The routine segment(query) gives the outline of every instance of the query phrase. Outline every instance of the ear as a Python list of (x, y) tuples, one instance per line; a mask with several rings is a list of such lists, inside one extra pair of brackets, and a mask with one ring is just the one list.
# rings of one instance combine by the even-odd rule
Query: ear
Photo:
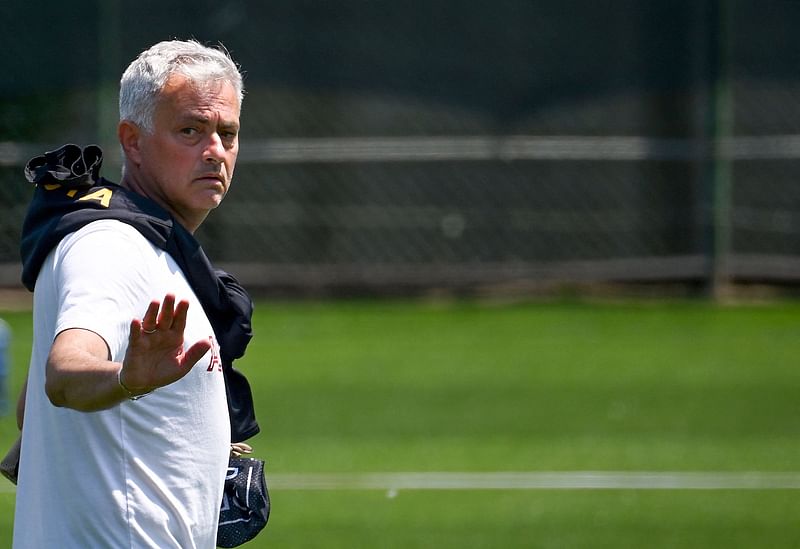
[(118, 139), (127, 159), (137, 165), (141, 163), (141, 156), (140, 139), (142, 132), (140, 128), (133, 122), (126, 120), (122, 120), (118, 126)]

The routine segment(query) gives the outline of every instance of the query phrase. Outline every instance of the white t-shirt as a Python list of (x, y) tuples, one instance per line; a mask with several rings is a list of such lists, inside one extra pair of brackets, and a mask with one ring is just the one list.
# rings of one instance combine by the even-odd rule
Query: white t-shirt
[(136, 229), (117, 220), (95, 221), (63, 239), (50, 254), (39, 273), (34, 294), (34, 340), (29, 374), (14, 530), (14, 547), (18, 549), (154, 548), (207, 549), (215, 548), (217, 523), (229, 453), (230, 429), (223, 374), (219, 366), (217, 342), (184, 378), (136, 401), (125, 401), (107, 410), (90, 413), (52, 406), (45, 393), (45, 364), (54, 336), (67, 328), (84, 328), (100, 334), (108, 345), (114, 362), (124, 359), (131, 319), (143, 317), (150, 301), (171, 293), (191, 303), (184, 338), (186, 347), (201, 339), (213, 338), (212, 328), (182, 272), (169, 255), (150, 244)]

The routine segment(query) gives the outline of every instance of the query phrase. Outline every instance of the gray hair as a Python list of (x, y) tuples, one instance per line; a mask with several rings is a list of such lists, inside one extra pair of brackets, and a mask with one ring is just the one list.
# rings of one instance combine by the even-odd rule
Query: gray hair
[(217, 48), (207, 47), (194, 40), (184, 41), (173, 40), (158, 43), (141, 53), (128, 67), (123, 74), (120, 83), (119, 110), (120, 120), (129, 120), (150, 133), (154, 128), (154, 114), (159, 95), (170, 76), (177, 73), (196, 83), (203, 83), (211, 81), (222, 81), (232, 85), (237, 95), (240, 108), (244, 91), (241, 73), (227, 51), (221, 46)]

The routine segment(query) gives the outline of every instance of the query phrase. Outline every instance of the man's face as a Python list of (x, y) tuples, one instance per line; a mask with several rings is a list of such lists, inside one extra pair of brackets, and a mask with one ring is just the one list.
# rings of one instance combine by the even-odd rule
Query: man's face
[(230, 186), (238, 151), (239, 113), (238, 98), (233, 86), (226, 82), (213, 82), (197, 85), (180, 74), (175, 74), (167, 81), (155, 110), (152, 133), (142, 132), (140, 136), (139, 183), (150, 196), (173, 213), (184, 226), (193, 231), (203, 220), (209, 212), (220, 204)]

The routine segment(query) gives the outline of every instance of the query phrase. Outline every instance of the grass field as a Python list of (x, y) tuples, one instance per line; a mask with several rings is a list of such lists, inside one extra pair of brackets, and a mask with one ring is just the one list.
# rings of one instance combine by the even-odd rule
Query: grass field
[[(256, 336), (245, 359), (238, 363), (253, 383), (262, 433), (251, 441), (258, 455), (267, 458), (273, 508), (269, 526), (248, 548), (619, 548), (800, 547), (800, 303), (724, 307), (692, 302), (592, 304), (570, 303), (502, 304), (435, 302), (358, 301), (321, 303), (259, 303), (254, 321)], [(669, 488), (651, 485), (598, 487), (584, 486), (469, 486), (469, 478), (505, 478), (502, 473), (539, 475), (554, 471), (571, 480), (588, 471), (611, 480), (642, 472), (669, 474), (699, 473), (686, 484)], [(26, 311), (1, 313), (14, 329), (12, 385), (18, 387), (27, 364), (30, 316)], [(736, 480), (751, 473), (780, 474), (787, 484), (705, 487), (702, 482), (723, 473)], [(13, 491), (0, 492), (0, 548), (11, 537)], [(0, 444), (9, 445), (15, 430), (11, 416), (0, 420)], [(432, 484), (396, 485), (398, 473), (419, 473)], [(447, 473), (460, 473), (464, 484), (436, 485)], [(360, 483), (366, 473), (375, 473), (373, 484)]]

